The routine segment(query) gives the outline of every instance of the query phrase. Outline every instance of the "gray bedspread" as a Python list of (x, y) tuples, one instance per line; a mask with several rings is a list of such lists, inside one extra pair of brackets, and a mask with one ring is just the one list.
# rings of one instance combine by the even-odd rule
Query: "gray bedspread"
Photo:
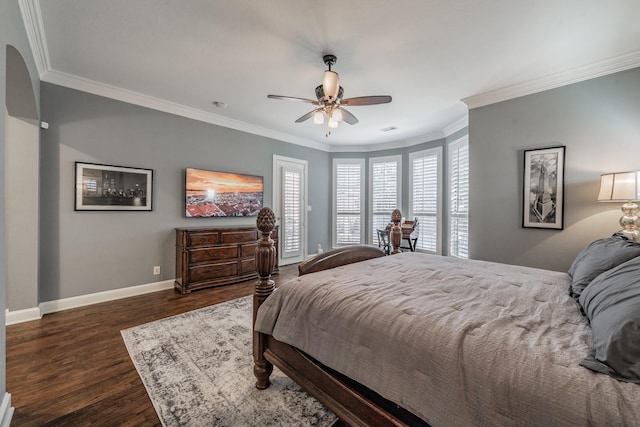
[(501, 264), (413, 253), (405, 253), (349, 265), (296, 278), (280, 286), (259, 308), (256, 329), (302, 350), (326, 365), (363, 384), (422, 418), (433, 426), (640, 426), (640, 385), (621, 382), (578, 365), (591, 350), (591, 332), (573, 300), (568, 296), (569, 278), (565, 273)]

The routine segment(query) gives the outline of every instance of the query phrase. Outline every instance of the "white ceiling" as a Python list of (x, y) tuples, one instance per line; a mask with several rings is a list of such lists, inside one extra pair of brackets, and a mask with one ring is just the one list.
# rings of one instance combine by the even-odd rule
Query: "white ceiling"
[[(467, 109), (640, 65), (640, 0), (401, 0), (321, 0), (19, 0), (38, 69), (42, 80), (261, 135), (331, 151), (339, 151), (358, 147), (408, 145), (444, 136), (466, 125)], [(267, 99), (268, 94), (315, 99), (314, 92), (326, 68), (321, 57), (328, 53), (338, 56), (333, 71), (338, 71), (345, 98), (370, 95), (392, 95), (391, 104), (349, 107), (361, 122), (352, 126), (343, 123), (326, 138), (326, 126), (313, 125), (312, 119), (298, 125), (293, 121), (314, 108), (308, 104)], [(214, 100), (228, 104), (223, 110), (211, 104)], [(381, 132), (386, 127), (397, 127), (393, 132)]]

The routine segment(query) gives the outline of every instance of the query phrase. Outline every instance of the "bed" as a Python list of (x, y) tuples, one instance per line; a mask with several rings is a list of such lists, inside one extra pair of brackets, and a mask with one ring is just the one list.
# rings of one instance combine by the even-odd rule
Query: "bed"
[[(266, 388), (274, 364), (329, 408), (348, 425), (515, 426), (640, 425), (640, 384), (639, 303), (631, 290), (639, 288), (637, 276), (640, 266), (640, 245), (609, 239), (585, 250), (576, 259), (569, 273), (415, 253), (398, 253), (399, 240), (397, 222), (391, 232), (395, 255), (387, 256), (375, 246), (355, 246), (329, 251), (300, 265), (300, 276), (275, 289), (270, 277), (276, 252), (268, 236), (275, 222), (272, 210), (265, 207), (256, 220), (263, 237), (258, 243), (256, 262), (259, 278), (254, 296), (254, 371), (257, 388)], [(602, 295), (608, 292), (627, 298), (611, 298), (618, 305), (609, 306)]]

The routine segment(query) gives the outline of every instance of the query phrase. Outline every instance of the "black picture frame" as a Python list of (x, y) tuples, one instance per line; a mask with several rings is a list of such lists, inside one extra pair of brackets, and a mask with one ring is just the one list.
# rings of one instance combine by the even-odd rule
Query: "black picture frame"
[(524, 151), (523, 193), (523, 209), (522, 226), (526, 228), (563, 229), (564, 205), (564, 178), (565, 156), (565, 145)]
[(75, 162), (75, 211), (152, 211), (153, 201), (153, 169), (136, 168), (93, 163)]

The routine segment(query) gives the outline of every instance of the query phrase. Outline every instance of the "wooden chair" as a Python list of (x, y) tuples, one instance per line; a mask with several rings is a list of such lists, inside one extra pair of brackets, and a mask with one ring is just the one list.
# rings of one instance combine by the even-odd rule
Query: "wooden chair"
[(419, 236), (419, 222), (416, 216), (413, 221), (405, 221), (401, 228), (402, 232), (402, 240), (408, 242), (408, 247), (400, 246), (401, 249), (408, 249), (413, 252), (416, 248), (417, 241)]
[(378, 242), (378, 246), (384, 251), (385, 255), (389, 255), (390, 253), (390, 238), (389, 229), (377, 229)]

